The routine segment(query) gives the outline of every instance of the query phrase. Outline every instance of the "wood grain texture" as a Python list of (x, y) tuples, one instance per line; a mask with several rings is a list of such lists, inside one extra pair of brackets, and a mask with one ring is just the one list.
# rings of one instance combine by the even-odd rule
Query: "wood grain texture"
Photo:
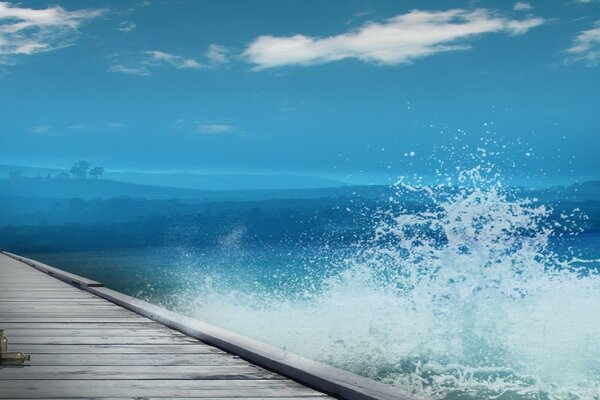
[(11, 381), (2, 381), (2, 389), (0, 393), (0, 398), (41, 398), (45, 399), (60, 397), (96, 397), (96, 398), (128, 395), (134, 397), (185, 397), (208, 398), (237, 397), (274, 397), (281, 396), (302, 397), (313, 396), (315, 391), (288, 380), (13, 380)]
[(248, 363), (233, 355), (219, 353), (197, 354), (136, 354), (134, 358), (129, 354), (96, 353), (94, 354), (55, 354), (36, 354), (34, 359), (28, 364), (31, 366), (198, 366), (247, 365)]
[(271, 379), (284, 379), (283, 377), (253, 365), (245, 363), (237, 365), (207, 366), (73, 366), (31, 366), (24, 368), (4, 368), (0, 374), (0, 388), (3, 384), (2, 381), (9, 380), (248, 380)]

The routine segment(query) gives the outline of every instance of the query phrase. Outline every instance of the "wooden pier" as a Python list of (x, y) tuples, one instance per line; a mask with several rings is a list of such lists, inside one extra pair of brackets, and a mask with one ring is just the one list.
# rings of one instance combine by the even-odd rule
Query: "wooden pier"
[(289, 399), (325, 400), (329, 395), (350, 400), (415, 400), (412, 396), (392, 388), (346, 372), (314, 362), (204, 323), (190, 319), (106, 288), (101, 284), (10, 253), (2, 253), (0, 257), (0, 329), (4, 329), (9, 341), (9, 350), (31, 353), (31, 360), (22, 367), (0, 367), (0, 399), (152, 399), (156, 398)]

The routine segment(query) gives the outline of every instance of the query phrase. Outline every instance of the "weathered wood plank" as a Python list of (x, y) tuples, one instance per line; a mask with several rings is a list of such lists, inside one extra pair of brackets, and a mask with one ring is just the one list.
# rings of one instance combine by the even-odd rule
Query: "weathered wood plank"
[(95, 318), (91, 317), (75, 317), (50, 315), (46, 317), (22, 317), (16, 316), (0, 317), (0, 324), (11, 323), (44, 323), (48, 322), (53, 323), (97, 323), (99, 322), (104, 323), (120, 323), (143, 322), (147, 322), (148, 318), (138, 317), (99, 317)]
[(152, 329), (163, 330), (170, 332), (178, 333), (178, 332), (158, 324), (150, 320), (146, 319), (140, 321), (118, 322), (119, 323), (109, 322), (50, 322), (46, 321), (42, 322), (6, 322), (1, 326), (5, 329), (25, 329), (31, 331), (35, 331), (39, 330), (43, 331), (48, 329), (63, 330), (104, 330), (113, 329), (138, 330)]
[(58, 310), (53, 311), (29, 312), (4, 312), (0, 311), (0, 320), (8, 319), (13, 317), (26, 318), (48, 318), (48, 319), (65, 317), (72, 318), (80, 317), (85, 318), (93, 315), (101, 318), (106, 317), (129, 318), (129, 314), (122, 311), (95, 310), (75, 312), (66, 312)]
[(248, 380), (271, 379), (285, 379), (279, 375), (250, 364), (242, 364), (240, 365), (218, 366), (38, 366), (34, 365), (23, 368), (4, 368), (0, 374), (0, 389), (4, 380), (131, 380)]
[[(164, 400), (164, 397), (148, 397), (146, 396), (141, 399), (138, 397), (90, 397), (80, 398), (82, 397), (74, 398), (52, 398), (51, 400), (122, 400)], [(298, 400), (298, 397), (243, 397), (244, 400), (262, 400), (266, 399), (271, 400)], [(312, 400), (331, 399), (330, 397), (319, 393), (314, 396), (304, 396), (301, 398), (308, 398)], [(175, 397), (169, 396), (168, 399), (171, 400), (188, 400), (195, 399), (192, 397)], [(220, 400), (240, 400), (240, 397), (221, 397)], [(21, 399), (14, 399), (2, 399), (5, 400), (22, 400)]]
[(0, 303), (0, 312), (17, 312), (46, 311), (56, 311), (57, 308), (64, 312), (77, 311), (93, 312), (95, 310), (105, 311), (108, 310), (113, 310), (123, 312), (123, 309), (115, 305), (109, 303), (99, 304), (80, 304), (62, 303), (58, 305), (53, 303), (35, 304), (29, 305), (15, 304), (11, 302)]
[[(44, 305), (53, 307), (70, 306), (82, 305), (83, 306), (106, 305), (106, 303), (100, 300), (92, 299), (58, 299), (54, 300), (48, 299), (44, 301)], [(13, 299), (9, 300), (3, 300), (0, 306), (4, 305), (5, 307), (10, 308), (14, 306), (31, 307), (35, 307), (36, 303), (40, 301), (39, 299)]]
[(62, 381), (50, 380), (14, 380), (12, 381), (3, 381), (0, 393), (0, 398), (7, 398), (11, 397), (24, 398), (89, 397), (102, 397), (119, 396), (125, 393), (134, 397), (186, 397), (209, 398), (236, 397), (266, 397), (289, 396), (293, 397), (314, 396), (315, 391), (288, 380), (95, 380), (66, 380)]
[(120, 337), (110, 336), (93, 336), (79, 337), (67, 335), (54, 337), (46, 336), (13, 336), (10, 336), (10, 343), (19, 346), (32, 344), (39, 345), (166, 345), (190, 343), (201, 343), (197, 340), (184, 336), (175, 336), (171, 335), (158, 337), (140, 336), (141, 335)]
[(7, 336), (16, 338), (15, 341), (21, 338), (44, 337), (69, 337), (73, 338), (96, 337), (115, 337), (119, 338), (128, 337), (184, 337), (188, 337), (176, 331), (170, 331), (166, 329), (155, 328), (139, 329), (49, 329), (23, 329), (6, 327), (4, 324), (2, 327), (4, 329)]
[(19, 345), (19, 351), (32, 354), (92, 354), (101, 353), (124, 354), (216, 354), (218, 353), (223, 354), (224, 352), (214, 347), (198, 342), (194, 343), (165, 345), (61, 345), (23, 344)]
[(45, 299), (92, 299), (96, 298), (92, 294), (66, 291), (53, 292), (51, 293), (44, 291), (18, 292), (16, 291), (11, 293), (5, 292), (0, 292), (0, 302), (4, 300), (30, 298)]
[(28, 365), (41, 366), (209, 366), (213, 365), (217, 366), (230, 365), (247, 365), (248, 363), (238, 357), (226, 353), (186, 354), (136, 354), (133, 356), (129, 354), (110, 353), (106, 353), (80, 354), (67, 354), (63, 353), (57, 354), (36, 354)]

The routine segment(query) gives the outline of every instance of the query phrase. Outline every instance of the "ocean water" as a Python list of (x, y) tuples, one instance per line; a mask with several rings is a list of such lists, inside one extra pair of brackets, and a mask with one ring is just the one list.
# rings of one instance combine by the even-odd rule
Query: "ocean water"
[[(435, 186), (398, 185), (398, 196), (389, 197), (389, 206), (367, 211), (372, 214), (372, 238), (347, 246), (323, 245), (256, 246), (246, 240), (243, 228), (233, 230), (214, 248), (181, 247), (35, 255), (38, 259), (105, 283), (109, 287), (328, 364), (334, 365), (431, 399), (600, 399), (600, 236), (596, 233), (581, 233), (577, 226), (586, 217), (574, 211), (551, 220), (550, 210), (533, 199), (519, 198), (495, 179), (484, 179), (477, 169), (460, 173), (457, 181)], [(402, 197), (407, 192), (420, 196), (428, 206), (417, 212), (402, 207)]]

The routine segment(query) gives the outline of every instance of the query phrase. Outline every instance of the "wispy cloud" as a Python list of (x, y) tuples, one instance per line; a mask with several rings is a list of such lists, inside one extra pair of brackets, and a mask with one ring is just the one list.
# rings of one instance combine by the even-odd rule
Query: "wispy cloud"
[(196, 69), (202, 66), (199, 62), (192, 58), (188, 58), (181, 56), (175, 55), (161, 51), (147, 51), (143, 53), (150, 56), (149, 63), (162, 64), (167, 64), (171, 66), (179, 69), (186, 68)]
[(158, 50), (146, 51), (142, 51), (133, 56), (123, 60), (123, 57), (109, 66), (107, 71), (133, 75), (146, 76), (152, 75), (153, 70), (161, 68), (188, 69), (213, 69), (229, 62), (229, 50), (224, 46), (217, 44), (211, 44), (204, 53), (204, 57), (201, 63), (200, 58), (178, 55)]
[[(74, 123), (66, 126), (65, 129), (69, 131), (73, 131), (82, 132), (86, 131), (95, 132), (100, 131), (115, 130), (124, 128), (125, 124), (121, 122), (115, 121), (110, 121), (106, 122), (100, 121), (93, 121), (84, 123), (80, 122)], [(58, 131), (62, 131), (64, 130), (59, 128)]]
[(128, 66), (121, 64), (113, 64), (108, 67), (109, 72), (121, 73), (125, 74), (143, 76), (150, 76), (151, 74), (150, 70), (147, 67), (138, 65), (139, 66)]
[(600, 20), (593, 29), (585, 30), (576, 36), (572, 43), (572, 46), (565, 51), (568, 55), (567, 62), (581, 62), (588, 66), (593, 67), (600, 65)]
[(287, 66), (306, 66), (353, 58), (366, 62), (381, 65), (394, 65), (406, 63), (441, 52), (465, 50), (472, 47), (466, 41), (487, 33), (506, 33), (512, 35), (520, 35), (545, 22), (544, 18), (534, 17), (519, 20), (506, 18), (491, 10), (481, 9), (474, 10), (454, 9), (446, 11), (412, 11), (406, 14), (396, 16), (381, 23), (369, 23), (355, 30), (335, 36), (320, 38), (298, 35), (284, 37), (268, 36), (257, 37), (242, 54), (257, 70)]
[(532, 8), (534, 7), (530, 4), (525, 2), (518, 2), (513, 6), (513, 10), (518, 11), (526, 11), (534, 9)]
[(124, 62), (116, 62), (108, 67), (108, 71), (112, 72), (143, 76), (148, 76), (152, 75), (152, 70), (159, 68), (192, 69), (199, 69), (206, 66), (193, 58), (176, 55), (162, 51), (154, 50), (152, 51), (143, 51), (131, 59)]
[(137, 26), (134, 22), (128, 21), (123, 21), (118, 25), (117, 29), (122, 32), (129, 32), (135, 29)]
[(44, 9), (27, 8), (17, 4), (0, 1), (0, 63), (10, 64), (15, 63), (16, 57), (51, 51), (57, 49), (71, 45), (76, 37), (80, 25), (89, 20), (100, 16), (107, 11), (103, 9), (91, 9), (68, 11), (59, 6), (50, 6)]
[(228, 56), (228, 52), (227, 48), (221, 45), (217, 44), (210, 44), (205, 54), (208, 61), (213, 66), (227, 63), (229, 61)]
[(196, 126), (196, 131), (203, 134), (223, 134), (232, 133), (235, 129), (234, 125), (224, 124), (213, 124), (201, 123)]
[(42, 125), (40, 125), (32, 127), (30, 129), (32, 132), (38, 135), (42, 135), (47, 134), (51, 132), (52, 128), (50, 125), (44, 124)]
[(240, 135), (244, 136), (247, 133), (229, 122), (210, 120), (189, 120), (181, 118), (174, 121), (174, 129), (178, 131), (206, 135), (216, 135), (214, 136), (230, 134)]

